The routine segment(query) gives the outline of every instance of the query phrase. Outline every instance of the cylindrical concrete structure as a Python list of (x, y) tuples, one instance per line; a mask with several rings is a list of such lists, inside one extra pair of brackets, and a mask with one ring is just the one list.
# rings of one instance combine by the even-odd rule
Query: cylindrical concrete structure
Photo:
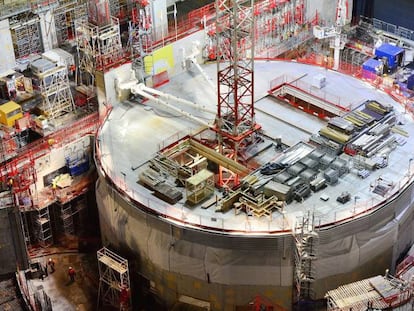
[[(160, 296), (171, 306), (181, 294), (212, 302), (212, 310), (232, 310), (237, 305), (245, 305), (259, 293), (287, 309), (291, 309), (293, 289), (294, 253), (293, 239), (291, 234), (252, 236), (234, 235), (188, 228), (174, 223), (162, 217), (147, 212), (145, 207), (135, 205), (121, 193), (101, 174), (97, 186), (97, 196), (101, 228), (104, 245), (110, 243), (121, 249), (128, 249), (134, 257), (140, 274), (152, 282)], [(319, 230), (318, 258), (316, 264), (318, 275), (314, 288), (317, 298), (322, 299), (327, 290), (333, 289), (342, 284), (382, 273), (396, 262), (400, 254), (399, 252), (412, 242), (414, 229), (412, 221), (414, 213), (411, 203), (412, 184), (405, 191), (372, 214), (341, 225)]]

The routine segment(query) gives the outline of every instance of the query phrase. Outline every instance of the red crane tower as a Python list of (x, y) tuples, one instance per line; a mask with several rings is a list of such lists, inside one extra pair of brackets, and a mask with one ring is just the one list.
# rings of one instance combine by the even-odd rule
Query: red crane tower
[[(218, 108), (215, 126), (218, 134), (219, 152), (224, 155), (238, 162), (243, 162), (243, 149), (254, 141), (255, 134), (261, 127), (255, 122), (254, 103), (254, 16), (253, 12), (254, 0), (216, 0), (216, 23), (218, 91)], [(238, 176), (220, 167), (219, 178), (219, 186), (239, 184)]]

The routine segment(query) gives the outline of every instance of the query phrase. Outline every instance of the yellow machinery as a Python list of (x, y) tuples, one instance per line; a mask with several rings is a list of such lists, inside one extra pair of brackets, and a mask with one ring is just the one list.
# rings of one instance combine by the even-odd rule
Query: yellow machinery
[(13, 101), (10, 101), (6, 103), (1, 105), (0, 106), (0, 123), (7, 126), (11, 127), (14, 126), (16, 120), (17, 120), (23, 117), (23, 114), (22, 109), (20, 105)]

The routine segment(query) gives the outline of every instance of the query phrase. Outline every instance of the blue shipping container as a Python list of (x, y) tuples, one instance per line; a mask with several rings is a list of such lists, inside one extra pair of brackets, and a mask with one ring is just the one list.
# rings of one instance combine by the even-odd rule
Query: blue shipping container
[(404, 49), (400, 47), (388, 43), (384, 43), (379, 47), (375, 49), (375, 54), (378, 58), (382, 58), (384, 57), (387, 59), (388, 63), (388, 67), (391, 69), (395, 69), (401, 64), (403, 57), (404, 53)]

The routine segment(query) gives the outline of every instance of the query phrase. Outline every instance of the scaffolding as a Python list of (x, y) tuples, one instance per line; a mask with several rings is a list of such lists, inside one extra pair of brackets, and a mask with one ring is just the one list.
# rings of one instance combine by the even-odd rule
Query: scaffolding
[(123, 52), (121, 42), (119, 21), (116, 17), (111, 17), (109, 23), (102, 26), (98, 26), (93, 24), (88, 21), (80, 19), (75, 21), (76, 37), (79, 64), (78, 69), (78, 84), (94, 85), (95, 81), (94, 76), (96, 70), (101, 71), (105, 71), (112, 67), (120, 64), (123, 60)]
[(70, 41), (75, 39), (75, 20), (80, 19), (86, 19), (87, 15), (87, 7), (86, 3), (82, 0), (70, 0), (64, 1), (60, 1), (60, 6), (54, 10), (55, 25), (56, 29), (56, 34), (58, 45), (60, 46)]
[(85, 195), (83, 193), (82, 196), (66, 203), (59, 203), (60, 207), (60, 212), (62, 223), (62, 230), (63, 234), (67, 235), (71, 235), (75, 234), (75, 221), (74, 217), (86, 208), (87, 204)]
[(60, 206), (61, 217), (62, 221), (63, 229), (63, 233), (66, 235), (73, 235), (75, 230), (74, 229), (74, 225), (73, 216), (74, 214), (72, 209), (72, 205), (73, 204), (69, 203), (68, 204), (64, 204)]
[(130, 289), (130, 285), (128, 261), (105, 247), (97, 251), (97, 254), (99, 273), (98, 307), (96, 308), (100, 311), (100, 307), (105, 305), (114, 307), (120, 310), (129, 310), (130, 306), (130, 297), (129, 293)]
[[(297, 46), (312, 37), (308, 29), (310, 22), (305, 19), (305, 0), (291, 0), (287, 1), (269, 0), (264, 0), (260, 1), (255, 1), (253, 9), (254, 21), (254, 52), (256, 56), (261, 55), (265, 57), (275, 57)], [(220, 47), (215, 45), (214, 37), (219, 30), (215, 24), (205, 25), (206, 29), (206, 54), (209, 59), (214, 59), (221, 56)]]
[[(61, 129), (46, 137), (17, 150), (16, 149), (10, 150), (10, 154), (3, 155), (7, 161), (3, 161), (0, 170), (0, 187), (1, 191), (0, 202), (0, 206), (17, 208), (20, 212), (23, 233), (27, 247), (30, 248), (34, 242), (38, 242), (40, 246), (47, 246), (53, 244), (53, 236), (51, 228), (50, 207), (57, 200), (50, 189), (38, 190), (35, 186), (37, 179), (36, 169), (39, 167), (35, 160), (45, 156), (50, 152), (50, 142), (53, 141), (56, 147), (62, 146), (76, 140), (85, 135), (92, 134), (96, 129), (98, 122), (98, 113), (96, 112), (71, 124), (71, 126)], [(75, 199), (82, 197), (72, 205), (72, 216), (78, 213), (86, 207), (86, 196), (81, 196), (89, 190), (92, 180), (88, 176), (79, 180), (76, 184), (64, 189), (60, 192), (59, 203), (63, 205)], [(7, 138), (6, 145), (3, 139), (0, 149), (7, 151), (10, 146), (8, 140), (13, 138)]]
[(40, 90), (44, 100), (41, 106), (42, 111), (51, 121), (67, 113), (73, 112), (75, 107), (74, 102), (70, 88), (68, 74), (66, 66), (58, 66), (37, 75), (40, 81)]
[(127, 19), (129, 11), (130, 3), (128, 3), (133, 1), (123, 0), (109, 0), (109, 5), (110, 13), (111, 15), (116, 17), (117, 18), (122, 22), (123, 22)]
[(304, 0), (281, 1), (271, 0), (267, 0), (256, 3), (254, 9), (254, 14), (257, 16), (255, 26), (255, 42), (256, 52), (261, 52), (280, 43), (285, 40), (297, 35), (301, 28), (305, 24)]
[(45, 206), (35, 206), (35, 213), (33, 214), (33, 218), (34, 231), (38, 242), (41, 247), (47, 247), (53, 244), (53, 239), (51, 223), (49, 208), (49, 205)]
[(12, 38), (16, 59), (22, 58), (32, 54), (40, 53), (43, 49), (41, 37), (40, 28), (39, 17), (28, 14), (14, 16), (14, 18), (10, 20), (10, 27)]
[[(153, 41), (151, 13), (149, 3), (142, 4), (137, 2), (132, 9), (132, 19), (129, 23), (129, 34), (128, 49), (130, 53), (130, 58), (132, 61), (132, 68), (136, 71), (136, 76), (140, 82), (145, 83), (146, 78), (149, 76), (149, 69), (152, 65), (152, 62), (148, 62), (148, 57), (150, 57), (153, 51)], [(147, 57), (147, 62), (143, 61)]]
[(295, 245), (294, 263), (295, 267), (294, 273), (295, 293), (294, 302), (298, 303), (301, 301), (315, 299), (315, 293), (313, 289), (313, 284), (316, 278), (316, 273), (317, 273), (314, 262), (317, 260), (317, 247), (319, 239), (318, 233), (315, 230), (315, 219), (313, 214), (309, 212), (298, 221), (293, 230), (293, 234)]
[(4, 132), (3, 136), (0, 141), (0, 163), (4, 163), (3, 162), (12, 158), (17, 155), (18, 142), (17, 142), (15, 137), (9, 133), (8, 132)]

